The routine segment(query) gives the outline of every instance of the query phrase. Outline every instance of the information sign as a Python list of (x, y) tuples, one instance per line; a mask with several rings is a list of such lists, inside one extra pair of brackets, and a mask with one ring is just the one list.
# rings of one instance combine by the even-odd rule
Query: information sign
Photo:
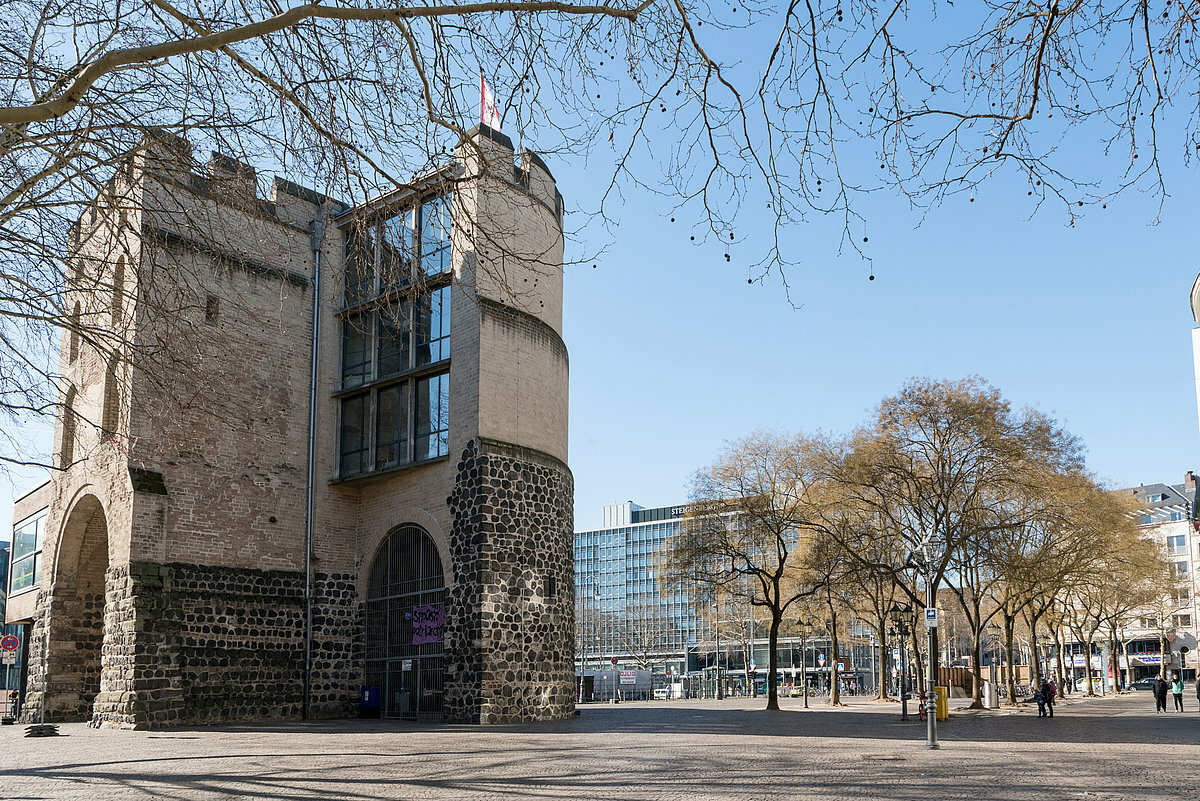
[(927, 628), (934, 628), (938, 627), (938, 613), (936, 608), (925, 608), (925, 624)]
[(620, 678), (620, 684), (625, 685), (631, 685), (636, 684), (636, 670), (622, 670), (619, 672)]

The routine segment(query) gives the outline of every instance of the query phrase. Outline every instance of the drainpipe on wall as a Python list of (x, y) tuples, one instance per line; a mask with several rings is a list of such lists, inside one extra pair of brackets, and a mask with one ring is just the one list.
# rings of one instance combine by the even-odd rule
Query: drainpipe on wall
[(311, 351), (310, 405), (308, 440), (306, 494), (305, 565), (305, 642), (303, 688), (302, 719), (307, 721), (310, 717), (313, 627), (313, 578), (312, 567), (314, 523), (315, 443), (320, 322), (320, 281), (321, 251), (325, 224), (323, 218), (318, 218), (311, 223), (311, 246), (314, 256), (313, 299), (313, 319)]

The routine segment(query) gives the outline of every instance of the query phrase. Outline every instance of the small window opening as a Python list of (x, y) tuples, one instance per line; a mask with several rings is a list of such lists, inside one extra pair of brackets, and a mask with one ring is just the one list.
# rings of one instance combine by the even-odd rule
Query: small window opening
[(216, 325), (219, 317), (219, 298), (214, 295), (208, 295), (206, 299), (205, 314), (205, 323), (209, 325)]

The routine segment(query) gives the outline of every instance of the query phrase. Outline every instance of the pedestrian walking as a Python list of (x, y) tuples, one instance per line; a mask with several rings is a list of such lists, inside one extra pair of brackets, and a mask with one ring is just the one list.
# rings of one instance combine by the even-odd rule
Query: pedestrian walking
[(1159, 712), (1166, 712), (1166, 697), (1168, 690), (1168, 683), (1160, 676), (1156, 676), (1153, 688), (1153, 693), (1156, 703), (1156, 714)]
[(1047, 710), (1047, 717), (1053, 718), (1054, 714), (1054, 707), (1057, 690), (1056, 685), (1048, 679), (1043, 681), (1040, 689), (1043, 695), (1044, 702)]
[(1183, 704), (1183, 699), (1184, 685), (1182, 679), (1181, 674), (1175, 672), (1171, 684), (1171, 691), (1173, 698), (1175, 711), (1184, 711)]
[(1038, 707), (1038, 717), (1046, 717), (1045, 693), (1040, 687), (1034, 694), (1034, 699)]

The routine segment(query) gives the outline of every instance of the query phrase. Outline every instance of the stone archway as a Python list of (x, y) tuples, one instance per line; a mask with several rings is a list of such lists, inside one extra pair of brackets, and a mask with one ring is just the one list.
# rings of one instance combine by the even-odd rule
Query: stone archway
[(107, 519), (102, 505), (95, 496), (85, 495), (74, 505), (63, 528), (55, 555), (54, 574), (48, 605), (48, 630), (44, 705), (46, 721), (85, 721), (91, 718), (94, 701), (100, 691), (105, 623), (106, 574), (109, 564)]

